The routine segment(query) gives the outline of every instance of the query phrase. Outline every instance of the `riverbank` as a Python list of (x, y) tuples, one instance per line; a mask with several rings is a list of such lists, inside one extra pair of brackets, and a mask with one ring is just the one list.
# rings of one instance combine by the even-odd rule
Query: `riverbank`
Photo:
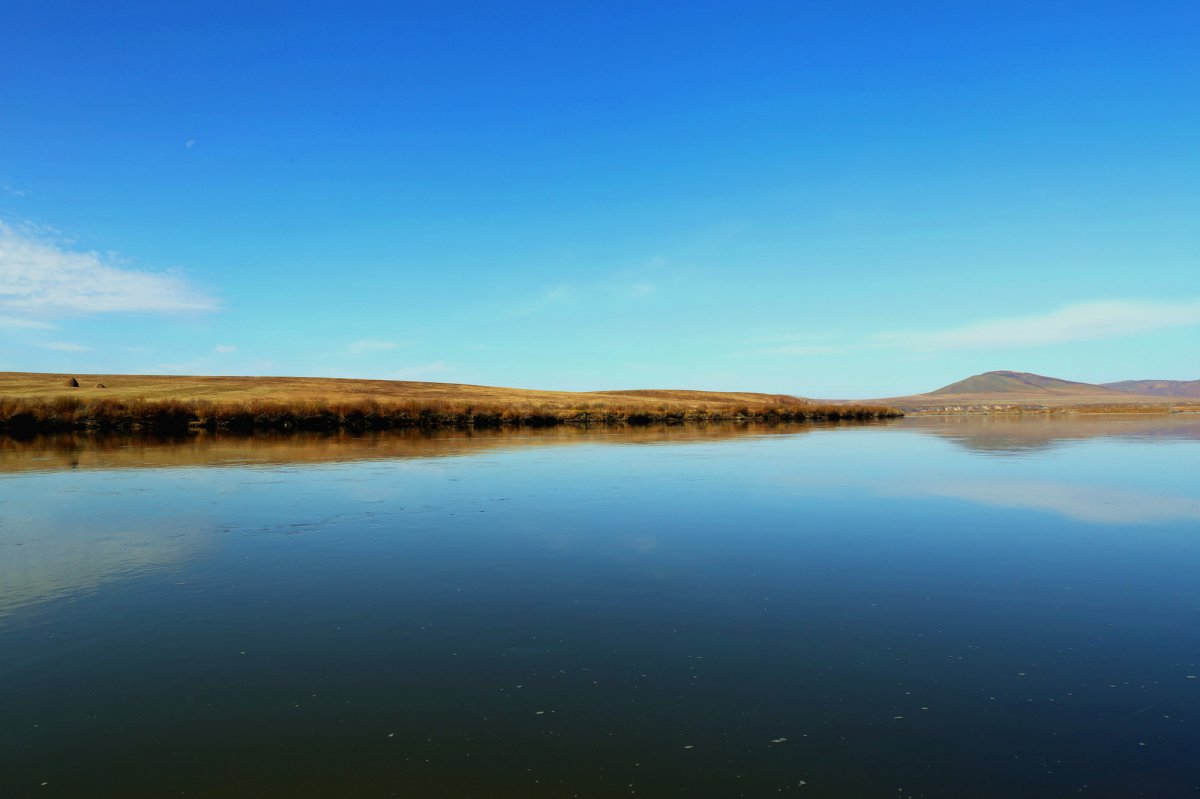
[(1058, 406), (1034, 405), (978, 404), (908, 406), (903, 408), (903, 414), (910, 416), (1054, 416), (1077, 415), (1159, 415), (1200, 412), (1200, 403), (1191, 403), (1129, 404), (1115, 405), (1093, 404), (1062, 405)]
[(793, 398), (757, 405), (642, 403), (596, 403), (564, 407), (526, 403), (478, 403), (443, 401), (415, 401), (392, 403), (364, 400), (348, 402), (278, 401), (215, 402), (204, 400), (138, 399), (96, 399), (62, 396), (50, 398), (0, 398), (0, 431), (15, 435), (84, 430), (177, 433), (195, 429), (214, 431), (306, 431), (518, 427), (546, 427), (558, 425), (632, 425), (725, 422), (754, 422), (758, 423), (882, 419), (903, 416), (899, 410), (880, 406), (819, 404)]
[(558, 425), (632, 425), (725, 422), (792, 422), (894, 418), (903, 414), (892, 406), (827, 403), (781, 394), (660, 389), (571, 392), (433, 382), (294, 377), (210, 376), (15, 373), (0, 373), (0, 430), (19, 435), (79, 430), (134, 431), (175, 434), (193, 429), (217, 431), (307, 431), (522, 427), (546, 427)]

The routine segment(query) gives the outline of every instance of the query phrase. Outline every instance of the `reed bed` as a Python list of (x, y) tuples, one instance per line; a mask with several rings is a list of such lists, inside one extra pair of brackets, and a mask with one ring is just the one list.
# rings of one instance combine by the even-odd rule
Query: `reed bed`
[(870, 420), (902, 416), (901, 410), (880, 406), (824, 404), (789, 398), (762, 405), (711, 405), (701, 406), (666, 403), (589, 403), (576, 406), (528, 403), (474, 403), (437, 400), (388, 402), (369, 400), (337, 401), (270, 401), (216, 402), (205, 400), (143, 399), (93, 399), (64, 396), (48, 398), (0, 398), (0, 431), (16, 434), (79, 430), (116, 431), (138, 430), (170, 434), (199, 429), (214, 431), (319, 431), (344, 430), (359, 431), (416, 428), (546, 427), (556, 425), (632, 425), (738, 421), (755, 422)]

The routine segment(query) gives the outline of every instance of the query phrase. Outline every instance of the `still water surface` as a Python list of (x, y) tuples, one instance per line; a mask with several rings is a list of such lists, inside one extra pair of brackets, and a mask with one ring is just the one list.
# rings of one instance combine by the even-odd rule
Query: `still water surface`
[(918, 419), (861, 427), (722, 428), (351, 438), (194, 439), (172, 445), (125, 439), (65, 438), (0, 444), (0, 797), (618, 797), (1195, 797), (1200, 784), (1200, 418), (1178, 416), (1074, 420)]

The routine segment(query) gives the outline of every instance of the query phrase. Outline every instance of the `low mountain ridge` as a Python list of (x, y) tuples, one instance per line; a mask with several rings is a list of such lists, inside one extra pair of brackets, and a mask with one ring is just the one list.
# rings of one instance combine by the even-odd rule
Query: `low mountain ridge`
[[(1200, 398), (1200, 380), (1192, 383), (1171, 381), (1126, 381), (1120, 384), (1099, 385), (1067, 380), (1024, 372), (1000, 370), (978, 374), (929, 392), (909, 396), (859, 401), (870, 404), (884, 404), (914, 413), (985, 413), (1076, 409), (1091, 411), (1128, 411), (1138, 409), (1168, 410), (1174, 408), (1195, 409)], [(1192, 385), (1197, 392), (1191, 395), (1175, 393)], [(1147, 384), (1158, 389), (1152, 394), (1141, 388)], [(1125, 386), (1126, 390), (1118, 389), (1117, 385)]]
[(1049, 395), (1110, 394), (1120, 397), (1121, 391), (1092, 384), (1071, 381), (1029, 373), (1002, 370), (988, 372), (973, 376), (930, 392), (926, 396), (985, 394), (989, 395), (1004, 394), (1020, 394), (1024, 395), (1045, 393)]
[(1124, 392), (1155, 396), (1178, 397), (1200, 398), (1200, 380), (1186, 381), (1162, 380), (1129, 380), (1100, 384), (1103, 387)]

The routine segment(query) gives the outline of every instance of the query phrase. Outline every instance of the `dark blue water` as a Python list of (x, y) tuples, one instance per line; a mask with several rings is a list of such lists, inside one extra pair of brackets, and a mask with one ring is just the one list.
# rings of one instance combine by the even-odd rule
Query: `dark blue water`
[(749, 431), (691, 430), (352, 439), (204, 440), (164, 446), (135, 441), (51, 440), (0, 447), (0, 796), (7, 797), (494, 797), (764, 797), (1191, 797), (1200, 789), (1200, 419), (1179, 416), (1094, 420), (911, 420), (880, 426)]

